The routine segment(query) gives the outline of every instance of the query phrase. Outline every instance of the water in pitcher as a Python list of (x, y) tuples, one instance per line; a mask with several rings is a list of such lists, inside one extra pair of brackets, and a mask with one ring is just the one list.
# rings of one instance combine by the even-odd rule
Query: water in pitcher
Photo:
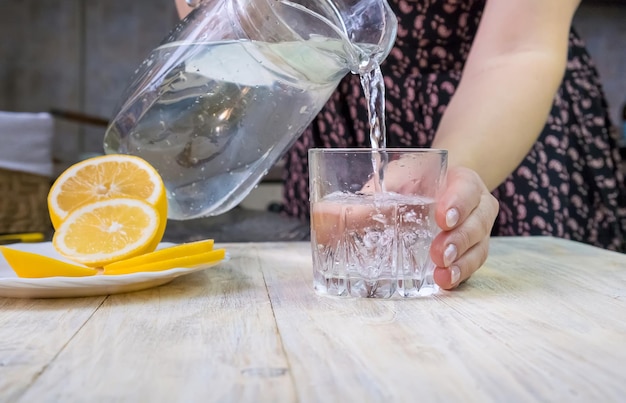
[[(319, 111), (346, 72), (347, 56), (341, 41), (324, 38), (314, 38), (308, 41), (272, 43), (241, 41), (184, 44), (172, 43), (156, 49), (146, 61), (167, 59), (175, 61), (176, 66), (161, 66), (148, 74), (162, 74), (161, 69), (168, 71), (166, 77), (158, 81), (160, 86), (129, 100), (124, 116), (108, 129), (104, 141), (105, 151), (134, 154), (152, 162), (163, 177), (168, 193), (170, 219), (184, 219), (221, 214), (236, 206), (303, 130)], [(179, 60), (174, 55), (183, 47), (193, 47), (185, 51), (186, 58)]]

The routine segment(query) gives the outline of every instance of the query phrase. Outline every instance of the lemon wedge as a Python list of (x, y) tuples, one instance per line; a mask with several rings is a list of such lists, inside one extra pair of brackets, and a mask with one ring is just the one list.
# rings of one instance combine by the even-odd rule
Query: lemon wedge
[(151, 264), (151, 263), (188, 256), (211, 251), (213, 250), (214, 242), (213, 238), (212, 239), (190, 242), (171, 246), (160, 249), (153, 252), (147, 253), (130, 258), (117, 261), (106, 265), (107, 269), (112, 272), (127, 268)]
[(91, 276), (95, 275), (99, 272), (97, 269), (75, 265), (59, 260), (38, 254), (5, 247), (0, 247), (0, 251), (8, 263), (18, 276), (24, 278), (37, 278), (61, 276), (64, 277), (74, 277)]
[(225, 259), (225, 249), (217, 249), (205, 252), (169, 259), (153, 261), (144, 264), (120, 266), (115, 264), (104, 266), (104, 275), (114, 275), (127, 274), (139, 272), (154, 272), (172, 269), (173, 268), (193, 268)]
[(107, 275), (117, 275), (144, 272), (154, 272), (168, 270), (174, 268), (195, 268), (217, 262), (224, 259), (226, 254), (225, 249), (212, 249), (214, 240), (204, 240), (165, 248), (154, 252), (117, 262), (104, 266), (105, 270), (76, 265), (44, 255), (1, 246), (0, 251), (8, 263), (18, 276), (24, 278), (65, 277), (75, 277), (92, 276), (102, 272)]

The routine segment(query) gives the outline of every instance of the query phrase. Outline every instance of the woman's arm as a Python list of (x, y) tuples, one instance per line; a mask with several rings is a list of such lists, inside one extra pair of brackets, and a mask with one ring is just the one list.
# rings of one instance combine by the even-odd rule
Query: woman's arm
[(580, 1), (576, 0), (489, 0), (486, 4), (483, 17), (463, 72), (461, 82), (442, 119), (432, 147), (448, 149), (450, 166), (464, 166), (477, 172), (490, 190), (494, 189), (519, 165), (536, 140), (544, 125), (565, 70), (571, 21)]

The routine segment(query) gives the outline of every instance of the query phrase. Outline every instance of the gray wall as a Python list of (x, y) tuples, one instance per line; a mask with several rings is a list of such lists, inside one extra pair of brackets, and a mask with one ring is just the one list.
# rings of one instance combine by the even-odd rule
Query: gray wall
[(594, 59), (602, 80), (604, 89), (611, 109), (611, 116), (615, 125), (621, 125), (621, 113), (622, 107), (626, 101), (626, 4), (618, 6), (612, 5), (586, 5), (580, 7), (574, 20), (574, 24), (578, 32), (586, 42), (588, 50)]
[[(151, 49), (160, 42), (178, 20), (173, 0), (0, 0), (0, 65), (0, 110), (23, 112), (47, 111), (53, 108), (80, 112), (109, 119), (131, 74)], [(91, 125), (82, 125), (63, 119), (56, 121), (54, 154), (58, 161), (57, 170), (76, 160), (82, 152), (101, 152), (104, 128)]]
[[(46, 111), (54, 108), (77, 111), (109, 119), (132, 72), (152, 48), (164, 37), (177, 21), (173, 0), (0, 0), (0, 70), (0, 110), (15, 111)], [(626, 6), (587, 5), (581, 7), (574, 22), (585, 40), (602, 76), (614, 120), (618, 123), (621, 107), (626, 98)], [(103, 128), (57, 120), (54, 156), (58, 159), (58, 170), (75, 160), (81, 152), (102, 152)]]

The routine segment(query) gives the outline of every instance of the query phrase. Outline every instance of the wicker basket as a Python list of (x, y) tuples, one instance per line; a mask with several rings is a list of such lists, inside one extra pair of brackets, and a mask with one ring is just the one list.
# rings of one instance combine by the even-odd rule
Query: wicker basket
[(52, 229), (47, 207), (47, 195), (51, 185), (50, 178), (30, 173), (13, 171), (0, 168), (0, 234), (9, 234), (29, 232), (41, 232), (45, 234), (49, 233)]

